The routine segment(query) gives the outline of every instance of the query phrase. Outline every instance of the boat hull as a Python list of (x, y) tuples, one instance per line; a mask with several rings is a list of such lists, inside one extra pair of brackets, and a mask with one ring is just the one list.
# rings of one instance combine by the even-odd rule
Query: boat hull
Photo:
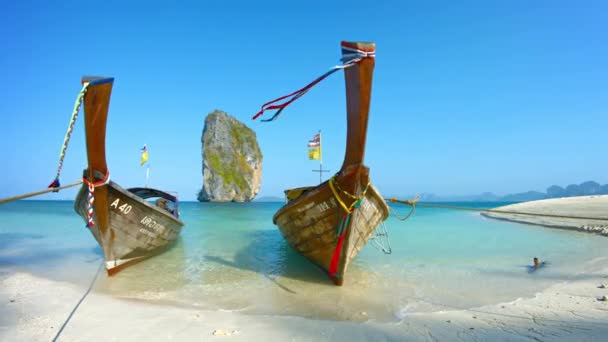
[[(131, 193), (113, 182), (95, 188), (95, 201), (105, 202), (99, 196), (105, 194), (107, 206), (107, 221), (109, 225), (109, 232), (102, 233), (96, 223), (89, 229), (102, 248), (104, 253), (106, 270), (111, 275), (131, 264), (138, 262), (162, 252), (173, 244), (183, 227), (183, 223), (168, 212)], [(83, 184), (76, 198), (74, 206), (76, 212), (88, 223), (88, 187)], [(93, 222), (99, 222), (96, 211), (94, 211)]]
[[(359, 206), (351, 213), (347, 225), (343, 229), (345, 236), (339, 252), (335, 252), (338, 245), (341, 222), (345, 219), (346, 212), (341, 206), (331, 189), (328, 181), (303, 193), (296, 199), (288, 203), (275, 214), (273, 221), (279, 228), (283, 236), (293, 248), (325, 271), (336, 285), (343, 285), (344, 275), (350, 263), (365, 245), (376, 229), (389, 215), (388, 206), (377, 189), (371, 184), (362, 198)], [(331, 263), (337, 256), (337, 268), (331, 272)]]

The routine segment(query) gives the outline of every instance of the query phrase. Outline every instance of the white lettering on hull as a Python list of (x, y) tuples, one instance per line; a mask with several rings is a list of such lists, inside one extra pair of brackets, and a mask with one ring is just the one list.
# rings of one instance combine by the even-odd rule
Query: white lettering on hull
[[(144, 227), (139, 229), (139, 232), (149, 237), (153, 238), (157, 238), (158, 235), (166, 232), (166, 227), (152, 218), (148, 216), (144, 216), (139, 222)], [(122, 215), (128, 215), (132, 210), (132, 206), (125, 202), (121, 203), (121, 198), (117, 198), (111, 203), (110, 207), (113, 211), (118, 213)]]
[(162, 224), (147, 216), (146, 216), (139, 222), (142, 224), (146, 227), (150, 228), (158, 232), (159, 233), (161, 233), (165, 231), (165, 226)]
[(323, 212), (329, 209), (330, 209), (330, 207), (328, 203), (326, 202), (323, 202), (319, 203), (318, 207), (320, 212)]
[(126, 203), (120, 205), (120, 198), (119, 200), (118, 198), (114, 200), (110, 206), (112, 208), (121, 213), (121, 214), (125, 214), (125, 215), (130, 213), (132, 209), (132, 206)]
[(140, 227), (139, 232), (147, 236), (152, 238), (156, 238), (156, 235), (153, 233), (144, 228), (141, 228)]

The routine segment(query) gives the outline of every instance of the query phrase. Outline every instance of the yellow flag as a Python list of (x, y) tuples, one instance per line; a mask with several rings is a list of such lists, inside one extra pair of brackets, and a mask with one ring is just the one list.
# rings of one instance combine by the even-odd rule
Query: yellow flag
[(321, 156), (321, 150), (320, 146), (315, 148), (310, 148), (308, 152), (309, 158), (311, 160), (319, 160)]
[(148, 154), (148, 150), (146, 145), (144, 145), (144, 147), (142, 149), (142, 153), (141, 157), (140, 166), (142, 166), (147, 162), (149, 157)]

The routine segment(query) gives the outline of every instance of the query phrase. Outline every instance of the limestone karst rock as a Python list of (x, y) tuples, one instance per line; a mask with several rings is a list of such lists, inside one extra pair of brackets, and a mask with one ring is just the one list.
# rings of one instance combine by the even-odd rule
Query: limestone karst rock
[(203, 177), (203, 187), (198, 196), (198, 201), (225, 202), (244, 202), (253, 200), (260, 190), (262, 170), (262, 155), (256, 137), (255, 132), (233, 117), (222, 111), (216, 110), (206, 116), (202, 137)]

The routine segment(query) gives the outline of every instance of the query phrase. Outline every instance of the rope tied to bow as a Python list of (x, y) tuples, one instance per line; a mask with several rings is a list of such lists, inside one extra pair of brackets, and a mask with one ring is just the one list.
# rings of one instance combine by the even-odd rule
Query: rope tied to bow
[(83, 177), (83, 181), (88, 187), (88, 216), (87, 227), (90, 229), (94, 227), (94, 222), (93, 218), (94, 214), (94, 193), (96, 187), (103, 186), (109, 183), (110, 179), (110, 174), (108, 170), (102, 179), (96, 182), (91, 182), (85, 177)]
[(89, 83), (83, 83), (83, 86), (76, 99), (68, 127), (60, 153), (59, 163), (55, 179), (49, 184), (48, 188), (56, 188), (60, 187), (60, 183), (59, 179), (63, 164), (68, 145), (75, 123), (76, 122), (82, 101), (87, 91)]
[(304, 87), (289, 94), (263, 104), (260, 111), (251, 118), (254, 120), (261, 116), (266, 110), (279, 110), (269, 119), (263, 119), (262, 122), (267, 122), (275, 120), (287, 106), (308, 92), (313, 87), (329, 76), (337, 71), (351, 67), (359, 63), (366, 58), (375, 58), (375, 50), (368, 51), (351, 47), (347, 42), (342, 42), (342, 56), (341, 60), (342, 64), (335, 66), (325, 73), (314, 80)]
[[(412, 208), (408, 214), (404, 217), (400, 217), (397, 213), (395, 209), (391, 207), (389, 207), (390, 211), (392, 212), (394, 217), (401, 221), (404, 221), (411, 217), (415, 211), (417, 202), (420, 200), (421, 196), (418, 194), (411, 200), (406, 200), (401, 203), (406, 204), (411, 206)], [(397, 201), (395, 198), (391, 198), (387, 200), (391, 202), (392, 203), (397, 203)]]
[[(338, 225), (337, 234), (337, 243), (330, 263), (329, 274), (335, 277), (340, 277), (337, 273), (337, 268), (339, 259), (346, 233), (353, 211), (359, 207), (369, 188), (371, 181), (366, 185), (360, 196), (356, 196), (340, 188), (338, 183), (335, 180), (335, 175), (329, 179), (329, 185), (332, 193), (340, 205), (345, 210), (345, 214)], [(338, 190), (354, 200), (348, 207), (344, 202), (340, 196)]]
[(574, 219), (587, 220), (604, 221), (608, 221), (608, 217), (575, 216), (573, 215), (564, 215), (547, 213), (523, 212), (510, 210), (490, 209), (485, 209), (473, 207), (468, 207), (430, 203), (421, 203), (413, 202), (410, 200), (402, 200), (394, 198), (384, 199), (392, 203), (399, 203), (409, 205), (415, 205), (422, 207), (436, 208), (458, 210), (479, 212), (483, 214), (484, 213), (515, 214), (520, 215), (544, 217)]

